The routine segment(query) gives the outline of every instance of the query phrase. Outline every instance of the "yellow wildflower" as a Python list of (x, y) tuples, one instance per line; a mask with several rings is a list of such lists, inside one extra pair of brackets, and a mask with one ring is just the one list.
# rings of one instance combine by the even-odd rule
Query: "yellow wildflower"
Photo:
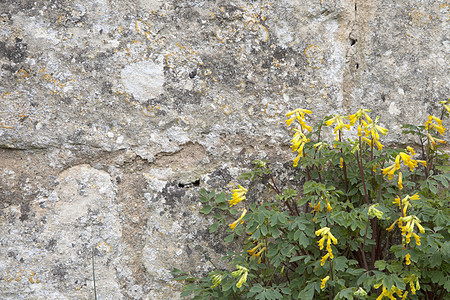
[(348, 124), (344, 124), (343, 120), (347, 118), (339, 115), (335, 115), (334, 117), (326, 121), (326, 125), (327, 127), (335, 123), (336, 124), (335, 127), (334, 132), (336, 135), (336, 140), (338, 137), (338, 131), (342, 131), (344, 128), (348, 130), (350, 130), (350, 125)]
[(398, 186), (401, 191), (403, 189), (402, 180), (402, 172), (399, 172), (398, 181)]
[(323, 236), (318, 242), (318, 244), (321, 251), (324, 247), (324, 243), (326, 239), (326, 236)]
[(419, 237), (416, 233), (412, 232), (412, 236), (414, 237), (416, 244), (416, 245), (420, 246), (421, 245), (420, 236)]
[(239, 288), (241, 288), (242, 284), (246, 282), (247, 281), (248, 271), (250, 271), (246, 268), (242, 266), (238, 265), (236, 265), (237, 270), (231, 273), (232, 276), (235, 277), (241, 276), (237, 284), (235, 285)]
[(448, 100), (441, 101), (438, 103), (443, 104), (443, 106), (448, 112), (449, 114), (450, 112), (450, 99)]
[[(425, 127), (428, 131), (434, 128), (435, 129), (443, 136), (445, 131), (445, 127), (442, 126), (442, 120), (434, 116), (430, 115), (428, 118), (428, 120), (425, 124)], [(434, 120), (437, 124), (433, 123)]]
[(327, 202), (327, 212), (329, 212), (333, 209), (332, 208), (329, 202)]
[(219, 274), (210, 274), (211, 279), (213, 284), (211, 287), (212, 288), (214, 288), (218, 286), (221, 282), (223, 278), (223, 275)]
[(406, 263), (406, 265), (410, 265), (411, 264), (410, 257), (411, 257), (409, 253), (405, 255)]
[(380, 204), (375, 204), (370, 206), (368, 212), (368, 216), (373, 217), (377, 217), (378, 219), (382, 219), (383, 215), (383, 212), (375, 208)]
[(240, 278), (237, 284), (236, 285), (237, 288), (241, 288), (242, 284), (246, 282), (247, 280), (248, 272), (244, 272)]
[(434, 147), (437, 143), (438, 142), (444, 144), (446, 144), (446, 141), (441, 139), (439, 139), (430, 135), (431, 134), (427, 134), (427, 136), (428, 138), (431, 143), (430, 145), (431, 149), (434, 149)]
[(416, 154), (413, 148), (409, 146), (407, 146), (406, 150), (413, 156)]
[(327, 276), (321, 280), (321, 289), (324, 289), (326, 285), (326, 283), (329, 279), (331, 277)]
[(322, 257), (321, 260), (321, 266), (323, 266), (330, 255), (329, 254), (328, 252), (327, 254)]
[(243, 223), (242, 219), (245, 215), (247, 211), (248, 210), (244, 209), (240, 217), (235, 221), (231, 224), (229, 224), (229, 226), (232, 230), (233, 232), (235, 228), (240, 221), (241, 225)]
[(302, 109), (298, 108), (286, 114), (286, 117), (289, 117), (294, 114), (299, 113), (303, 119), (305, 118), (305, 114), (311, 114), (312, 112), (312, 111), (304, 109)]
[(358, 127), (357, 132), (357, 136), (360, 137), (362, 136), (362, 130), (361, 123)]
[(409, 283), (411, 291), (411, 292), (413, 295), (417, 293), (415, 292), (418, 290), (420, 290), (420, 286), (419, 281), (417, 275), (413, 274), (412, 274), (403, 279), (405, 283)]
[(394, 221), (394, 222), (391, 226), (386, 229), (387, 231), (391, 232), (393, 229), (398, 220)]
[(238, 185), (238, 188), (233, 190), (232, 193), (232, 198), (233, 199), (229, 200), (230, 207), (231, 207), (246, 199), (245, 194), (246, 194), (248, 190), (240, 185)]
[(372, 123), (372, 121), (367, 112), (371, 112), (371, 110), (367, 109), (360, 109), (354, 114), (349, 116), (350, 125), (353, 126), (356, 122), (356, 121), (361, 119), (364, 116), (366, 119), (368, 123)]
[(336, 244), (337, 244), (337, 240), (332, 234), (329, 227), (323, 227), (315, 232), (316, 236), (322, 236), (318, 243), (319, 243), (320, 250), (322, 250), (325, 239), (327, 240), (327, 248), (326, 246), (328, 253), (323, 258), (322, 256), (321, 264), (323, 265), (328, 257), (333, 260), (333, 255), (331, 247), (331, 243)]
[(258, 249), (260, 247), (264, 244), (262, 243), (258, 243), (255, 247), (250, 250), (247, 250), (247, 251), (250, 255), (255, 256), (255, 253)]

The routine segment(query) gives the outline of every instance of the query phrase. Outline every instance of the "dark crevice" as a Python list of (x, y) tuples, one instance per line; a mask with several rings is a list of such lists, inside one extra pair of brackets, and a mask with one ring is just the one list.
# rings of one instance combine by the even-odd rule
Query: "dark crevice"
[(186, 188), (197, 187), (200, 185), (200, 179), (198, 179), (194, 181), (193, 182), (184, 184), (185, 183), (178, 183), (178, 187), (182, 188)]
[(357, 39), (350, 38), (350, 45), (352, 46), (356, 44), (357, 40)]

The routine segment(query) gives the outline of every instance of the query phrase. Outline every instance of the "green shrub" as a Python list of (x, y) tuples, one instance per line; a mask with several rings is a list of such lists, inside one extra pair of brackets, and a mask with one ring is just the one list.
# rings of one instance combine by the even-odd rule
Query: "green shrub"
[[(444, 299), (450, 290), (449, 261), (449, 184), (450, 178), (448, 156), (439, 149), (445, 129), (442, 122), (450, 109), (450, 100), (441, 102), (444, 106), (441, 117), (430, 116), (424, 126), (403, 125), (403, 133), (416, 139), (416, 148), (392, 149), (381, 145), (380, 134), (386, 135), (388, 130), (378, 125), (379, 118), (372, 120), (369, 115), (370, 110), (362, 109), (352, 115), (328, 117), (313, 127), (307, 125), (309, 110), (297, 109), (288, 113), (286, 123), (292, 130), (291, 148), (296, 154), (293, 165), (298, 172), (297, 180), (306, 179), (301, 189), (280, 188), (282, 184), (274, 177), (267, 161), (254, 161), (254, 170), (239, 177), (256, 188), (260, 185), (266, 187), (271, 197), (267, 199), (246, 199), (248, 189), (239, 185), (229, 194), (201, 189), (199, 200), (204, 203), (201, 213), (214, 216), (216, 222), (209, 227), (211, 233), (221, 230), (229, 231), (224, 242), (229, 243), (238, 237), (239, 251), (230, 251), (223, 259), (229, 262), (233, 271), (215, 268), (208, 276), (198, 278), (179, 270), (172, 271), (176, 279), (186, 281), (182, 295), (199, 299)], [(323, 141), (321, 132), (330, 126), (334, 126), (335, 141)]]

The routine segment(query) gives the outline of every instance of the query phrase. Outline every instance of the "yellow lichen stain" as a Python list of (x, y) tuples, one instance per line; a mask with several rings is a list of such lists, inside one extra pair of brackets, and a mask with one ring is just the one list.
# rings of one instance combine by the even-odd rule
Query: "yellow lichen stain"
[(177, 125), (183, 129), (183, 131), (190, 131), (191, 129), (191, 122), (185, 117), (181, 117), (183, 118), (178, 118), (176, 121)]
[(14, 278), (14, 279), (16, 282), (20, 282), (22, 279), (24, 275), (24, 271), (23, 269), (19, 269), (19, 271), (15, 273)]
[(244, 92), (246, 87), (246, 83), (243, 81), (241, 81), (237, 86), (236, 84), (236, 88), (237, 88), (239, 93), (243, 93)]
[(35, 274), (36, 275), (34, 271), (30, 270), (29, 271), (30, 275), (29, 279), (30, 283), (35, 284), (40, 283), (40, 280), (35, 278)]
[(274, 103), (267, 103), (264, 110), (264, 113), (267, 117), (272, 118), (279, 114), (278, 109), (279, 109), (278, 104)]
[(307, 56), (307, 61), (309, 65), (312, 69), (319, 69), (322, 67), (324, 56), (324, 54), (322, 50), (319, 46), (315, 45), (309, 45), (304, 51), (306, 58)]
[(158, 110), (160, 110), (160, 106), (158, 105), (149, 105), (147, 106), (142, 108), (142, 112), (145, 116), (152, 117), (150, 118), (156, 117)]
[(227, 19), (231, 19), (232, 22), (220, 27), (215, 32), (216, 36), (220, 43), (225, 45), (238, 42), (244, 39), (249, 35), (256, 34), (258, 38), (254, 39), (256, 44), (268, 41), (269, 39), (269, 30), (261, 23), (266, 20), (270, 13), (270, 9), (271, 3), (263, 3), (265, 4), (255, 5), (251, 4), (241, 7), (241, 10), (236, 10), (231, 13), (226, 11), (225, 7), (219, 7), (219, 13), (223, 14)]
[(250, 106), (247, 110), (248, 117), (249, 116), (253, 116), (255, 115), (255, 111), (254, 106)]
[(448, 4), (441, 4), (439, 7), (439, 15), (436, 17), (443, 22), (448, 22), (450, 19), (450, 5)]
[(122, 34), (124, 31), (124, 29), (120, 26), (119, 25), (116, 29), (117, 33)]
[(278, 68), (279, 67), (281, 66), (280, 61), (274, 58), (273, 57), (273, 62), (272, 62), (274, 67)]
[(12, 129), (15, 127), (12, 125), (8, 125), (4, 122), (6, 121), (2, 121), (0, 125), (2, 128), (7, 129)]
[(229, 116), (233, 111), (228, 105), (224, 105), (222, 108), (223, 111), (225, 115)]
[(20, 69), (16, 72), (17, 81), (20, 82), (22, 80), (24, 80), (30, 77), (30, 73), (31, 71), (30, 69), (26, 70), (22, 68)]
[(98, 244), (97, 243), (96, 249), (97, 247), (100, 251), (104, 251), (108, 253), (111, 251), (111, 246), (105, 241), (102, 242)]
[(416, 8), (413, 8), (408, 14), (411, 19), (411, 20), (408, 25), (420, 27), (425, 27), (431, 20), (431, 15), (424, 12)]

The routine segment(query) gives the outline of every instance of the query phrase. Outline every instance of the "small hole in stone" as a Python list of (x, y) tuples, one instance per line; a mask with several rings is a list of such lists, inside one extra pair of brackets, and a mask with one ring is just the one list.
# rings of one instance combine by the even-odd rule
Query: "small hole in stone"
[(350, 39), (350, 45), (352, 46), (356, 44), (357, 40), (355, 39)]
[(359, 68), (359, 64), (357, 63), (356, 62), (355, 68), (358, 69)]

